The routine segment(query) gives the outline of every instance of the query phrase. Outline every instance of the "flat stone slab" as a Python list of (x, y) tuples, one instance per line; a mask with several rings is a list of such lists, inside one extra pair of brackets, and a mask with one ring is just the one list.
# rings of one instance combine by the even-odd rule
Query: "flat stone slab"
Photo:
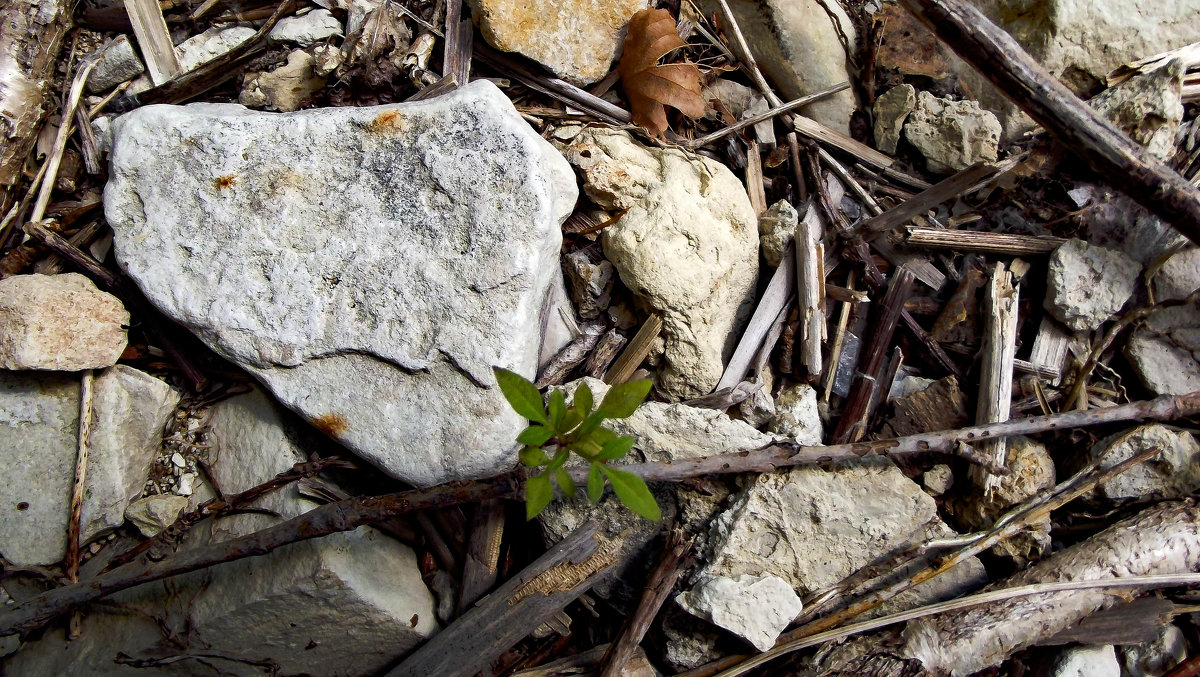
[(157, 307), (262, 381), (281, 402), (391, 475), (419, 485), (486, 476), (507, 469), (515, 459), (514, 439), (524, 423), (507, 405), (494, 382), (490, 367), (496, 364), (533, 378), (541, 336), (539, 310), (559, 263), (560, 225), (573, 208), (578, 190), (568, 163), (521, 119), (509, 100), (492, 84), (482, 80), (430, 101), (377, 107), (318, 109), (286, 114), (259, 113), (231, 104), (144, 107), (114, 122), (111, 178), (105, 192), (106, 217), (114, 229), (117, 260)]

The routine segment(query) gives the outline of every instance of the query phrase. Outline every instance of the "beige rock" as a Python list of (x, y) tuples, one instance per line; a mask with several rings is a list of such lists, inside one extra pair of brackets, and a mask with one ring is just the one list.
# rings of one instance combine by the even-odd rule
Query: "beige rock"
[(902, 84), (888, 90), (877, 98), (873, 108), (874, 124), (874, 136), (877, 148), (884, 153), (895, 154), (904, 122), (916, 106), (916, 90), (912, 85)]
[(578, 85), (590, 84), (602, 78), (611, 70), (625, 35), (625, 28), (634, 13), (649, 6), (648, 0), (562, 0), (555, 2), (544, 0), (470, 0), (482, 34), (489, 44), (500, 50), (520, 53), (540, 63), (562, 78)]
[(180, 512), (187, 509), (189, 504), (189, 497), (170, 494), (161, 494), (146, 497), (133, 502), (125, 509), (125, 517), (131, 523), (147, 538), (155, 536), (176, 520)]
[(766, 212), (759, 217), (760, 242), (763, 255), (769, 265), (773, 267), (779, 266), (789, 245), (794, 239), (795, 232), (799, 219), (798, 213), (794, 207), (785, 200), (780, 200), (769, 207)]
[(584, 189), (593, 200), (607, 209), (627, 209), (618, 222), (603, 231), (602, 241), (605, 252), (626, 286), (663, 317), (664, 361), (655, 387), (669, 400), (677, 401), (708, 394), (721, 378), (725, 358), (732, 352), (753, 300), (758, 270), (758, 223), (742, 183), (726, 166), (705, 158), (689, 157), (679, 150), (643, 147), (622, 130), (587, 129), (575, 136), (564, 151), (569, 161), (584, 173)]
[(924, 90), (917, 94), (916, 108), (910, 113), (904, 129), (905, 138), (925, 157), (928, 170), (935, 173), (950, 173), (959, 171), (978, 161), (994, 162), (997, 158), (1001, 127), (996, 115), (982, 109), (976, 101), (953, 101), (936, 97)]
[(273, 71), (256, 73), (247, 76), (239, 100), (242, 105), (286, 112), (298, 110), (308, 99), (325, 85), (325, 77), (317, 75), (313, 68), (316, 62), (314, 55), (302, 50), (297, 50), (290, 53), (286, 63)]
[(1148, 73), (1136, 75), (1125, 82), (1099, 94), (1089, 102), (1093, 107), (1159, 158), (1165, 160), (1174, 152), (1176, 135), (1184, 113), (1181, 92), (1185, 68), (1181, 60), (1175, 60)]
[(98, 289), (87, 277), (74, 273), (57, 275), (18, 275), (0, 281), (0, 368), (14, 370), (48, 370), (71, 371), (109, 367), (116, 363), (127, 343), (126, 328), (131, 318), (119, 299)]

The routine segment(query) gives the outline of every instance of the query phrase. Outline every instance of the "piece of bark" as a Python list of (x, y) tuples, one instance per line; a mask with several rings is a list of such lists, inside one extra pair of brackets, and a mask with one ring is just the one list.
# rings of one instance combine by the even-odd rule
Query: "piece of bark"
[(1049, 254), (1059, 247), (1065, 240), (1054, 236), (1037, 236), (917, 227), (908, 227), (907, 232), (907, 242), (910, 246), (990, 253), (1001, 255), (1028, 255)]
[(902, 4), (928, 26), (962, 58), (973, 66), (1036, 121), (1060, 139), (1072, 152), (1081, 156), (1116, 187), (1162, 218), (1195, 243), (1200, 243), (1200, 190), (1118, 129), (1094, 109), (1081, 100), (1023, 49), (1015, 40), (965, 0), (902, 0)]
[(494, 659), (585, 592), (615, 565), (621, 540), (604, 538), (594, 522), (587, 522), (449, 626), (441, 631), (389, 673), (387, 677), (470, 676), (488, 667)]
[(925, 389), (892, 401), (892, 415), (881, 427), (881, 437), (897, 437), (936, 431), (960, 428), (968, 423), (965, 398), (958, 381), (954, 376), (948, 376), (935, 382)]
[(499, 556), (505, 521), (504, 502), (497, 499), (491, 499), (482, 502), (475, 508), (467, 554), (464, 561), (462, 582), (458, 605), (458, 615), (462, 615), (492, 588), (498, 576)]
[(901, 314), (901, 318), (906, 327), (924, 346), (937, 363), (950, 374), (959, 378), (963, 377), (962, 372), (940, 345), (916, 320), (906, 308)]
[(611, 364), (618, 354), (627, 343), (627, 339), (615, 328), (610, 328), (601, 338), (594, 350), (584, 364), (583, 370), (586, 375), (601, 380)]
[(796, 283), (799, 311), (801, 346), (801, 361), (807, 369), (809, 377), (815, 379), (820, 377), (823, 371), (822, 352), (827, 335), (825, 308), (823, 231), (815, 207), (811, 205), (797, 225), (794, 238), (796, 257)]
[(750, 369), (754, 358), (776, 318), (792, 296), (795, 283), (795, 258), (792, 253), (795, 244), (791, 244), (785, 251), (747, 325), (714, 391), (731, 388), (742, 382)]
[(745, 182), (747, 194), (756, 217), (761, 217), (768, 207), (763, 178), (763, 171), (760, 147), (757, 141), (751, 140), (748, 144), (748, 149), (746, 153), (747, 160), (745, 174)]
[(614, 363), (608, 370), (603, 379), (606, 384), (615, 385), (627, 382), (649, 354), (655, 340), (661, 332), (663, 324), (660, 315), (652, 314), (645, 321)]
[[(828, 404), (831, 398), (847, 336), (849, 323), (852, 312), (858, 309), (860, 304), (851, 302), (844, 302), (840, 310), (829, 355), (829, 368), (825, 370), (823, 400)], [(854, 274), (852, 270), (846, 281), (847, 288), (850, 292), (854, 293)]]
[(127, 13), (150, 79), (155, 86), (161, 85), (177, 74), (181, 69), (171, 37), (157, 0), (124, 0), (124, 5)]
[(1062, 371), (1066, 364), (1070, 337), (1064, 327), (1050, 316), (1046, 314), (1042, 319), (1034, 341), (1029, 361), (1033, 366), (1051, 370), (1054, 374), (1050, 382), (1056, 386), (1061, 380)]
[(985, 283), (984, 273), (977, 267), (971, 264), (967, 269), (958, 287), (937, 318), (930, 333), (938, 341), (945, 343), (970, 343), (977, 340), (978, 306), (975, 299), (977, 292)]
[(583, 362), (596, 347), (606, 330), (605, 322), (593, 322), (582, 325), (579, 335), (552, 357), (543, 368), (535, 383), (539, 389), (551, 385), (558, 385), (577, 366)]
[[(985, 296), (985, 330), (980, 371), (980, 386), (976, 416), (976, 424), (986, 424), (1006, 421), (1010, 415), (1016, 338), (1019, 285), (1013, 285), (1012, 276), (1002, 263), (996, 263)], [(978, 450), (998, 465), (1004, 465), (1007, 455), (1007, 439), (981, 442)], [(971, 467), (970, 478), (989, 495), (999, 487), (1001, 478), (976, 467)]]
[(1039, 642), (1040, 646), (1076, 643), (1094, 645), (1131, 645), (1151, 642), (1158, 638), (1163, 629), (1175, 615), (1176, 604), (1172, 601), (1156, 597), (1146, 597), (1122, 603), (1087, 616), (1078, 624), (1067, 628), (1047, 639)]
[(888, 350), (903, 308), (903, 303), (911, 292), (914, 275), (908, 268), (902, 267), (896, 272), (880, 305), (873, 332), (867, 346), (863, 362), (832, 438), (833, 443), (853, 443), (863, 438), (867, 431), (868, 417), (873, 405), (877, 403), (880, 397), (878, 393), (881, 387), (891, 387), (879, 383)]

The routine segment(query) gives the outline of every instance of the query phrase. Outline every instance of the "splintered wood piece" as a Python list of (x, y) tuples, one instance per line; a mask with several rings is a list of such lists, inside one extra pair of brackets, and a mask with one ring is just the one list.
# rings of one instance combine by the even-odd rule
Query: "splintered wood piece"
[(535, 628), (544, 623), (584, 593), (616, 564), (622, 539), (609, 539), (600, 534), (595, 522), (587, 522), (428, 641), (387, 675), (391, 677), (425, 677), (429, 675), (469, 677), (486, 668), (503, 652), (514, 645)]
[[(831, 398), (846, 339), (851, 313), (859, 304), (852, 302), (843, 302), (839, 315), (829, 355), (830, 368), (825, 371), (823, 401), (828, 404)], [(847, 275), (846, 288), (852, 293), (858, 293), (854, 289), (854, 272), (852, 271)]]
[(741, 382), (749, 371), (754, 358), (778, 315), (792, 295), (795, 283), (795, 260), (791, 250), (794, 245), (789, 245), (773, 275), (724, 371), (714, 391), (733, 387)]
[(925, 389), (892, 401), (892, 416), (884, 423), (880, 434), (885, 437), (895, 437), (926, 433), (935, 431), (956, 429), (967, 425), (968, 421), (965, 398), (959, 386), (959, 382), (954, 376), (948, 376), (935, 382)]
[(910, 246), (963, 251), (983, 252), (1001, 255), (1033, 255), (1053, 253), (1066, 239), (1051, 236), (1036, 236), (916, 227), (908, 227), (906, 241)]
[(451, 0), (446, 7), (444, 52), (443, 59), (443, 76), (453, 75), (458, 86), (465, 85), (469, 80), (473, 38), (473, 26), (470, 19), (463, 19), (461, 15), (462, 0)]
[(615, 385), (627, 382), (648, 355), (654, 341), (660, 334), (662, 327), (662, 320), (659, 315), (651, 314), (645, 321), (612, 366), (608, 369), (603, 380), (606, 384)]
[(540, 389), (550, 385), (558, 385), (564, 380), (567, 374), (586, 359), (596, 347), (601, 338), (605, 334), (606, 328), (604, 322), (590, 322), (582, 326), (579, 335), (552, 357), (542, 369), (534, 385)]
[[(975, 423), (982, 425), (1007, 421), (1010, 415), (1016, 338), (1019, 285), (1013, 285), (1011, 274), (1001, 262), (994, 266), (985, 294), (984, 340), (982, 349), (980, 387)], [(1003, 438), (979, 442), (978, 450), (995, 464), (1002, 466), (1006, 462), (1007, 440)], [(972, 466), (969, 472), (973, 481), (989, 495), (1001, 485), (999, 477), (978, 466)]]
[(632, 116), (630, 112), (588, 92), (561, 80), (534, 72), (531, 68), (514, 56), (499, 51), (480, 41), (475, 41), (472, 46), (474, 56), (502, 73), (515, 79), (527, 86), (562, 102), (571, 107), (584, 110), (607, 121), (618, 124), (631, 122)]
[(940, 270), (927, 258), (923, 255), (899, 251), (886, 238), (880, 238), (871, 243), (871, 247), (895, 267), (906, 266), (911, 269), (916, 279), (935, 291), (940, 290), (946, 281), (946, 275)]
[(998, 171), (995, 166), (982, 163), (976, 163), (947, 178), (897, 206), (859, 224), (856, 229), (864, 234), (869, 239), (906, 223), (916, 216), (923, 214), (930, 209), (962, 194), (977, 183), (994, 175)]
[(895, 161), (890, 157), (826, 126), (810, 118), (797, 114), (793, 119), (793, 126), (796, 132), (822, 143), (836, 148), (852, 155), (869, 165), (879, 168), (890, 168)]
[(161, 9), (157, 0), (124, 0), (124, 5), (141, 53), (143, 55), (149, 77), (155, 86), (161, 85), (181, 70), (172, 40)]
[(494, 586), (498, 574), (499, 556), (505, 521), (504, 502), (498, 499), (490, 499), (480, 503), (475, 509), (467, 553), (464, 560), (462, 585), (458, 605), (458, 614), (461, 615)]
[(585, 375), (598, 379), (602, 378), (617, 355), (627, 343), (627, 339), (615, 328), (611, 328), (601, 338), (596, 347), (584, 364), (583, 369)]
[(825, 311), (823, 234), (817, 210), (812, 204), (797, 225), (794, 238), (796, 257), (796, 284), (799, 307), (801, 346), (801, 360), (807, 369), (810, 378), (819, 378), (823, 371), (822, 352), (827, 335)]
[(1062, 325), (1048, 315), (1043, 316), (1034, 341), (1029, 361), (1034, 367), (1047, 369), (1052, 372), (1051, 383), (1056, 386), (1060, 382), (1063, 368), (1066, 364), (1070, 336)]
[(866, 433), (870, 408), (873, 401), (877, 401), (876, 390), (881, 387), (880, 380), (887, 354), (906, 299), (910, 295), (914, 278), (913, 272), (908, 267), (901, 267), (895, 274), (881, 303), (875, 323), (875, 329), (868, 344), (861, 370), (855, 375), (855, 380), (832, 439), (832, 444), (851, 443), (861, 440)]
[(760, 149), (757, 141), (751, 140), (746, 154), (747, 160), (745, 174), (746, 190), (756, 217), (761, 217), (768, 207), (763, 180), (763, 170)]
[(1061, 140), (1072, 152), (1081, 156), (1114, 185), (1177, 229), (1194, 242), (1200, 242), (1200, 190), (1105, 119), (1101, 114), (1081, 100), (1023, 49), (1019, 43), (966, 0), (902, 0), (902, 4), (928, 26), (961, 57), (977, 69), (1002, 92), (1035, 120)]
[(905, 309), (900, 317), (905, 325), (913, 335), (924, 344), (933, 358), (949, 373), (959, 378), (963, 377), (962, 372), (936, 340), (927, 332), (919, 324), (909, 311)]
[(985, 279), (982, 271), (974, 265), (969, 265), (958, 286), (935, 321), (931, 333), (935, 340), (947, 343), (966, 342), (974, 338), (977, 312), (976, 294), (979, 288), (983, 286)]

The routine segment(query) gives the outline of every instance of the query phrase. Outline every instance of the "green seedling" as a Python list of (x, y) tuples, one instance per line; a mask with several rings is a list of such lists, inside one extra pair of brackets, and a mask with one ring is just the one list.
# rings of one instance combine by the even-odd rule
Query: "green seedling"
[(632, 449), (634, 438), (620, 435), (601, 425), (605, 419), (625, 418), (633, 414), (649, 393), (652, 383), (649, 379), (612, 386), (598, 407), (594, 407), (593, 396), (585, 382), (578, 386), (571, 407), (566, 406), (565, 396), (559, 389), (550, 394), (548, 406), (543, 406), (543, 398), (534, 384), (517, 374), (494, 366), (495, 376), (502, 392), (514, 410), (532, 423), (516, 439), (522, 446), (519, 457), (523, 464), (534, 469), (545, 468), (540, 474), (531, 475), (526, 482), (526, 519), (536, 517), (554, 498), (554, 483), (568, 497), (574, 497), (576, 488), (564, 466), (572, 452), (589, 463), (586, 491), (590, 502), (595, 503), (602, 497), (606, 482), (611, 484), (618, 499), (627, 507), (642, 517), (654, 521), (661, 520), (661, 511), (644, 480), (633, 473), (608, 466), (608, 462), (622, 457)]

